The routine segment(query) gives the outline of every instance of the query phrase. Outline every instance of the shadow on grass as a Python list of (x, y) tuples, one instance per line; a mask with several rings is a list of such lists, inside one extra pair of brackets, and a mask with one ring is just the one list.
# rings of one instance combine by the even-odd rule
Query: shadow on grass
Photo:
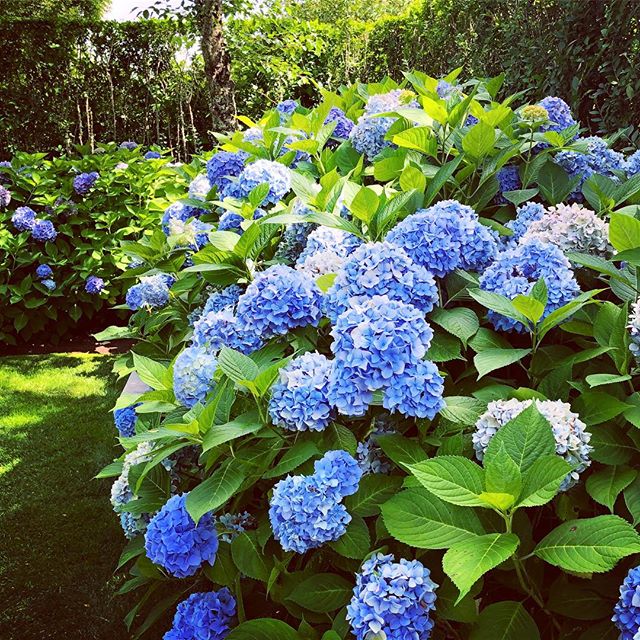
[(4, 640), (59, 638), (74, 640), (117, 640), (129, 638), (121, 619), (131, 605), (131, 599), (113, 598), (118, 583), (112, 572), (126, 541), (109, 504), (109, 480), (92, 480), (98, 470), (118, 455), (110, 411), (117, 396), (115, 378), (110, 374), (112, 359), (107, 357), (66, 355), (0, 358), (0, 637)]

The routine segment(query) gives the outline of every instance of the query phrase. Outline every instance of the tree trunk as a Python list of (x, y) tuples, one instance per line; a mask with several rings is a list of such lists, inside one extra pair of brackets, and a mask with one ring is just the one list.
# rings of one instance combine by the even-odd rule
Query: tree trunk
[(217, 132), (225, 132), (235, 128), (235, 113), (234, 86), (231, 77), (231, 59), (225, 44), (223, 29), (223, 13), (221, 0), (196, 0), (198, 24), (201, 38), (201, 46), (204, 62), (204, 68), (209, 90), (211, 112), (213, 124), (213, 130)]

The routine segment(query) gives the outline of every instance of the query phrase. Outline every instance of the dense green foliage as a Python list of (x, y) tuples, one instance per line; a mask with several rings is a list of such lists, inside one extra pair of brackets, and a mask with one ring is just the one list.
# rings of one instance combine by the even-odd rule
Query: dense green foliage
[[(131, 565), (131, 586), (153, 591), (160, 582), (174, 587), (174, 597), (147, 609), (143, 630), (188, 593), (230, 587), (237, 601), (239, 624), (228, 640), (338, 640), (352, 637), (345, 614), (361, 564), (374, 552), (394, 553), (396, 558), (420, 559), (438, 584), (433, 639), (592, 640), (618, 636), (610, 620), (620, 582), (640, 555), (638, 456), (638, 369), (629, 350), (628, 306), (638, 298), (640, 266), (639, 176), (626, 179), (623, 162), (583, 181), (558, 165), (561, 152), (589, 153), (585, 141), (575, 141), (579, 125), (549, 129), (545, 110), (526, 108), (520, 95), (501, 97), (503, 77), (457, 83), (459, 70), (447, 76), (448, 86), (420, 72), (408, 73), (387, 125), (386, 146), (371, 158), (358, 154), (349, 140), (332, 140), (333, 124), (324, 120), (333, 105), (357, 121), (369, 97), (398, 88), (392, 80), (323, 92), (323, 101), (314, 109), (299, 108), (288, 118), (269, 110), (257, 123), (263, 138), (246, 141), (242, 132), (220, 137), (223, 150), (247, 152), (248, 168), (257, 159), (275, 159), (292, 166), (291, 193), (271, 205), (262, 204), (269, 187), (261, 183), (240, 200), (210, 191), (208, 221), (230, 210), (243, 218), (240, 233), (218, 230), (209, 234), (209, 244), (194, 254), (165, 239), (161, 230), (124, 249), (147, 263), (139, 273), (169, 272), (174, 278), (169, 303), (156, 310), (143, 305), (126, 328), (108, 330), (104, 335), (131, 335), (140, 339), (127, 363), (152, 389), (144, 394), (120, 398), (119, 408), (138, 402), (136, 434), (119, 440), (127, 453), (154, 442), (152, 456), (128, 472), (135, 497), (121, 507), (124, 513), (152, 513), (162, 508), (171, 494), (189, 491), (185, 506), (196, 521), (206, 513), (249, 512), (256, 522), (229, 543), (221, 542), (215, 563), (189, 578), (176, 579), (146, 557), (142, 535), (133, 538), (122, 555)], [(296, 264), (284, 242), (300, 221), (340, 230), (371, 243), (385, 240), (417, 211), (449, 198), (474, 208), (482, 224), (497, 231), (503, 251), (510, 238), (517, 207), (529, 200), (552, 214), (554, 205), (579, 200), (592, 209), (606, 247), (601, 255), (580, 242), (562, 259), (582, 290), (549, 314), (554, 273), (507, 298), (482, 286), (481, 269), (456, 269), (438, 280), (440, 304), (425, 316), (436, 335), (425, 358), (436, 363), (444, 381), (444, 405), (433, 419), (413, 418), (408, 410), (388, 415), (385, 391), (376, 392), (365, 415), (338, 414), (324, 429), (296, 431), (273, 422), (268, 410), (281, 369), (302, 354), (314, 350), (337, 361), (336, 343), (345, 336), (326, 318), (265, 340), (265, 346), (246, 355), (226, 346), (207, 353), (218, 360), (215, 375), (204, 380), (200, 400), (188, 409), (177, 400), (184, 376), (198, 372), (199, 362), (180, 372), (175, 358), (194, 337), (193, 322), (211, 291), (236, 283), (247, 293), (275, 263)], [(376, 447), (389, 472), (365, 474), (356, 493), (344, 500), (352, 521), (343, 537), (302, 554), (284, 551), (268, 512), (276, 483), (289, 474), (308, 475), (325, 452), (338, 449), (357, 456), (363, 446)], [(561, 455), (562, 427), (532, 406), (507, 423), (493, 437), (480, 464), (474, 454), (472, 435), (491, 401), (512, 399), (567, 402), (591, 435), (590, 463)], [(198, 464), (176, 480), (159, 463), (190, 446), (199, 454)], [(281, 297), (243, 320), (256, 330), (274, 307), (297, 308), (285, 287)], [(549, 246), (578, 242), (563, 225), (543, 241)], [(519, 186), (503, 189), (501, 168), (515, 165)], [(314, 279), (323, 292), (342, 282), (330, 271)], [(522, 332), (503, 331), (487, 312), (521, 324)], [(419, 245), (405, 245), (409, 256), (446, 238), (444, 232)], [(393, 434), (372, 433), (379, 417), (391, 424)], [(366, 359), (373, 348), (363, 329), (360, 357)], [(571, 470), (580, 472), (569, 491), (560, 489)], [(375, 269), (368, 284), (376, 295), (382, 276)], [(122, 458), (102, 472), (116, 477), (122, 469)], [(266, 216), (253, 219), (258, 205), (266, 206)], [(604, 142), (593, 161), (609, 153)], [(293, 150), (308, 152), (308, 160), (297, 158)]]
[[(589, 2), (578, 0), (545, 0), (513, 3), (500, 0), (428, 0), (405, 14), (367, 23), (350, 21), (335, 23), (262, 18), (228, 21), (226, 38), (232, 55), (238, 112), (254, 116), (284, 97), (297, 97), (308, 103), (317, 96), (317, 84), (331, 86), (358, 80), (371, 81), (387, 74), (399, 81), (404, 70), (427, 62), (435, 74), (463, 64), (467, 73), (484, 77), (506, 71), (510, 90), (527, 90), (534, 101), (546, 94), (563, 96), (590, 130), (610, 132), (631, 125), (630, 137), (635, 140), (640, 113), (636, 96), (640, 88), (636, 72), (640, 47), (638, 33), (640, 5), (632, 0)], [(191, 65), (174, 61), (184, 42), (176, 33), (180, 28), (191, 42), (194, 36), (185, 22), (181, 27), (156, 21), (129, 24), (10, 21), (0, 19), (0, 38), (4, 44), (4, 66), (0, 84), (3, 100), (0, 109), (0, 156), (10, 149), (38, 151), (73, 142), (87, 141), (91, 132), (97, 141), (135, 139), (142, 143), (172, 146), (178, 153), (210, 146), (205, 82), (199, 57)]]

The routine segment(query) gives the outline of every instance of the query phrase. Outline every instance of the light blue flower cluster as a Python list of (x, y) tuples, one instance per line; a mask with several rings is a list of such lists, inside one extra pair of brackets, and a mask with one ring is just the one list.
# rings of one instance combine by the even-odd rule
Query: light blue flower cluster
[(320, 226), (309, 234), (306, 240), (306, 245), (296, 262), (296, 269), (314, 276), (323, 275), (329, 273), (338, 273), (342, 268), (346, 260), (363, 242), (357, 237), (341, 230), (324, 226)]
[(105, 283), (103, 279), (99, 277), (94, 275), (89, 275), (85, 282), (85, 291), (88, 293), (93, 295), (100, 294), (103, 290), (105, 286)]
[(514, 165), (508, 165), (501, 168), (496, 175), (499, 185), (499, 191), (495, 201), (499, 204), (505, 204), (509, 201), (502, 195), (506, 192), (513, 191), (521, 189), (521, 184), (518, 167)]
[(393, 466), (391, 462), (385, 455), (383, 451), (376, 442), (376, 436), (392, 434), (396, 433), (395, 429), (388, 419), (388, 416), (379, 416), (375, 419), (373, 432), (362, 442), (358, 442), (356, 453), (356, 459), (363, 475), (376, 474), (388, 474), (391, 470)]
[(156, 151), (150, 150), (151, 151), (147, 151), (144, 155), (144, 158), (147, 160), (159, 159), (162, 157), (160, 153)]
[(348, 139), (351, 132), (355, 124), (352, 120), (348, 118), (344, 112), (340, 108), (333, 106), (330, 110), (324, 122), (325, 125), (332, 122), (337, 122), (332, 133), (332, 138), (343, 139)]
[(510, 245), (516, 244), (524, 234), (532, 222), (540, 220), (545, 214), (545, 207), (541, 204), (533, 202), (528, 202), (519, 207), (516, 212), (516, 218), (507, 223), (505, 226), (513, 231), (513, 235), (505, 238), (506, 243)]
[(321, 546), (326, 542), (335, 541), (343, 535), (351, 518), (342, 502), (343, 497), (356, 493), (361, 474), (356, 462), (346, 451), (329, 451), (315, 466), (315, 473), (310, 476), (288, 476), (275, 485), (270, 503), (269, 516), (275, 539), (279, 541), (284, 550), (302, 553)]
[(190, 408), (199, 402), (203, 402), (209, 392), (213, 390), (215, 384), (214, 377), (217, 367), (217, 358), (200, 346), (191, 346), (183, 350), (175, 360), (173, 372), (173, 388), (176, 399), (184, 406)]
[(640, 149), (628, 157), (624, 165), (624, 169), (628, 178), (630, 178), (640, 173)]
[(630, 569), (620, 588), (620, 596), (618, 601), (615, 606), (612, 620), (620, 632), (619, 640), (638, 640), (640, 637), (640, 566)]
[(182, 578), (193, 576), (204, 563), (214, 564), (219, 544), (213, 517), (210, 513), (203, 515), (196, 526), (185, 506), (188, 493), (171, 497), (149, 523), (145, 535), (145, 549), (147, 557), (154, 563), (162, 567), (172, 576)]
[(331, 422), (333, 415), (332, 408), (328, 400), (328, 387), (331, 364), (324, 355), (317, 353), (306, 353), (294, 359), (279, 371), (279, 380), (272, 386), (269, 407), (269, 413), (274, 424), (289, 431), (323, 431)]
[(545, 124), (541, 127), (541, 131), (555, 131), (560, 132), (576, 124), (577, 123), (572, 114), (569, 105), (561, 98), (549, 96), (541, 100), (538, 105), (547, 110), (549, 122)]
[(31, 228), (31, 234), (34, 239), (40, 242), (54, 241), (58, 234), (52, 222), (48, 220), (35, 219)]
[(171, 629), (163, 636), (163, 640), (224, 640), (235, 623), (236, 607), (236, 602), (229, 590), (225, 587), (216, 592), (208, 592), (194, 593), (178, 605)]
[(247, 152), (241, 151), (234, 152), (220, 151), (213, 155), (206, 165), (207, 176), (211, 187), (216, 186), (220, 198), (228, 195), (228, 190), (235, 184), (235, 180), (243, 170), (248, 156)]
[(126, 298), (126, 303), (130, 309), (135, 311), (144, 307), (151, 308), (160, 308), (166, 305), (169, 300), (169, 290), (175, 281), (173, 277), (164, 273), (159, 273), (154, 275), (142, 277), (139, 284), (134, 285), (127, 291)]
[(322, 316), (322, 293), (318, 286), (303, 274), (285, 265), (275, 265), (258, 274), (240, 298), (237, 307), (237, 316), (242, 326), (249, 327), (264, 340), (287, 333), (293, 329), (310, 325), (316, 326)]
[(13, 214), (11, 220), (15, 228), (19, 231), (29, 231), (32, 229), (37, 217), (35, 211), (25, 205), (17, 208)]
[(189, 186), (188, 193), (189, 198), (204, 201), (212, 187), (207, 174), (200, 174), (191, 181)]
[(418, 560), (409, 561), (402, 559), (396, 564), (394, 556), (377, 553), (366, 561), (357, 577), (351, 601), (347, 608), (347, 619), (350, 623), (352, 631), (357, 640), (371, 640), (375, 638), (387, 638), (391, 640), (429, 640), (435, 622), (430, 617), (435, 608), (437, 584), (431, 580), (429, 570)]
[(237, 189), (238, 197), (246, 197), (256, 187), (261, 184), (267, 183), (269, 186), (269, 191), (260, 204), (275, 203), (281, 200), (290, 190), (292, 177), (290, 169), (284, 165), (278, 162), (263, 159), (259, 159), (245, 167), (239, 176), (236, 187)]
[(98, 172), (92, 172), (88, 173), (82, 173), (75, 177), (73, 181), (73, 187), (75, 192), (79, 195), (83, 196), (87, 194), (91, 189), (100, 176)]
[(113, 416), (115, 425), (118, 430), (120, 437), (127, 438), (135, 435), (135, 427), (137, 423), (137, 414), (135, 410), (141, 403), (137, 403), (127, 407), (114, 410)]
[(383, 402), (383, 406), (393, 413), (398, 412), (404, 415), (425, 419), (431, 419), (446, 405), (442, 398), (444, 390), (444, 380), (440, 375), (437, 367), (432, 361), (421, 361), (409, 366), (401, 373), (394, 377), (393, 383), (387, 388)]
[(50, 291), (54, 291), (55, 290), (57, 285), (53, 279), (48, 278), (41, 281), (41, 284), (45, 287)]
[(458, 86), (451, 83), (443, 79), (438, 81), (436, 88), (436, 92), (438, 96), (442, 99), (447, 100), (456, 95), (460, 95), (460, 89)]
[[(355, 303), (338, 317), (331, 333), (334, 338), (331, 348), (335, 356), (330, 379), (329, 400), (343, 415), (363, 416), (373, 398), (373, 391), (386, 390), (383, 406), (394, 409), (398, 407), (398, 394), (404, 396), (407, 383), (403, 374), (412, 375), (419, 373), (426, 379), (424, 371), (418, 367), (428, 350), (433, 334), (421, 311), (405, 303), (391, 300), (386, 296), (375, 296), (359, 304)], [(434, 387), (436, 373), (430, 384), (419, 391), (420, 397), (413, 400), (423, 412), (427, 406), (435, 408), (439, 403), (436, 398), (430, 397)], [(397, 392), (389, 392), (390, 388), (398, 384), (402, 385)]]
[(225, 513), (217, 518), (218, 525), (223, 528), (224, 532), (219, 534), (219, 540), (229, 544), (242, 533), (249, 528), (255, 528), (257, 524), (254, 518), (247, 512), (235, 514)]
[(123, 141), (119, 146), (120, 149), (124, 149), (129, 151), (133, 151), (134, 150), (139, 146), (137, 142), (133, 141)]
[(192, 340), (194, 345), (203, 347), (210, 353), (216, 353), (224, 346), (237, 350), (247, 355), (261, 348), (263, 344), (261, 337), (250, 324), (246, 324), (235, 315), (232, 308), (228, 307), (220, 311), (211, 311), (203, 314), (199, 319), (194, 322), (194, 328)]
[(412, 305), (426, 313), (432, 310), (438, 302), (438, 289), (432, 274), (422, 266), (413, 262), (402, 248), (388, 242), (365, 244), (356, 249), (351, 256), (344, 264), (327, 294), (325, 306), (328, 317), (334, 322), (353, 302), (357, 303), (378, 295), (383, 296)]
[(208, 297), (203, 309), (203, 314), (220, 311), (228, 307), (235, 308), (236, 305), (240, 296), (243, 292), (242, 288), (236, 284), (233, 284), (219, 291), (214, 292)]
[(0, 186), (0, 209), (7, 208), (11, 201), (11, 193), (8, 189), (1, 185)]
[[(568, 303), (581, 292), (569, 262), (560, 249), (552, 244), (543, 242), (537, 239), (533, 239), (512, 249), (508, 249), (499, 254), (496, 260), (483, 274), (480, 279), (480, 286), (483, 290), (500, 294), (512, 300), (519, 295), (529, 295), (537, 280), (544, 279), (548, 293), (548, 299), (543, 318), (556, 309)], [(490, 310), (487, 316), (497, 330), (524, 332), (526, 328), (519, 322)]]
[(36, 272), (37, 277), (41, 280), (52, 277), (54, 272), (48, 264), (42, 264), (37, 267)]
[(640, 299), (639, 297), (632, 306), (627, 326), (630, 331), (630, 344), (629, 348), (639, 367), (640, 365)]
[(203, 210), (191, 206), (185, 205), (180, 202), (174, 202), (166, 208), (162, 218), (162, 227), (165, 235), (169, 235), (171, 230), (171, 223), (176, 221), (184, 223), (191, 218), (196, 218), (203, 214)]
[(402, 247), (414, 262), (424, 267), (436, 276), (443, 277), (457, 268), (481, 271), (493, 261), (497, 254), (497, 234), (480, 223), (477, 215), (472, 208), (455, 200), (445, 200), (426, 209), (422, 209), (404, 219), (387, 236), (387, 241)]
[(280, 116), (281, 123), (284, 122), (290, 118), (299, 106), (298, 101), (292, 99), (288, 99), (281, 102), (276, 105), (276, 109)]

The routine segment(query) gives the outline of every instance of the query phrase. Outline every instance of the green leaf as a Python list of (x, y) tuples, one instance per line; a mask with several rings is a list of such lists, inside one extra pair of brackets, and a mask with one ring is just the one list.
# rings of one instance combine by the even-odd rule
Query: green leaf
[(446, 503), (428, 492), (420, 489), (410, 489), (397, 494), (382, 506), (382, 512), (385, 525), (392, 536), (401, 542), (420, 549), (446, 549), (457, 543), (476, 537), (485, 533), (477, 514), (472, 510)]
[(486, 409), (486, 402), (471, 397), (459, 396), (449, 396), (444, 398), (446, 406), (440, 410), (440, 415), (447, 420), (456, 424), (469, 425), (475, 425), (478, 419)]
[(293, 445), (282, 457), (278, 464), (267, 472), (263, 474), (263, 478), (268, 479), (278, 477), (292, 471), (314, 456), (319, 454), (319, 450), (314, 442), (306, 440), (300, 440)]
[(619, 400), (613, 396), (605, 392), (599, 391), (588, 391), (579, 395), (574, 404), (574, 408), (581, 418), (588, 426), (597, 425), (612, 419), (619, 415), (633, 406)]
[(487, 572), (496, 567), (513, 555), (519, 544), (519, 538), (514, 534), (510, 533), (504, 534), (494, 533), (480, 536), (459, 543), (450, 548), (443, 557), (443, 569), (456, 585), (460, 591), (458, 602), (467, 594), (475, 582)]
[(337, 423), (333, 423), (325, 431), (324, 445), (327, 450), (334, 450), (341, 449), (346, 451), (352, 455), (356, 455), (357, 445), (357, 441), (352, 431), (346, 427)]
[(379, 204), (379, 198), (373, 190), (367, 187), (363, 187), (357, 193), (348, 208), (355, 217), (368, 223), (376, 212)]
[(439, 456), (418, 464), (409, 466), (411, 472), (422, 486), (439, 498), (454, 505), (465, 506), (486, 506), (479, 496), (484, 490), (484, 474), (482, 468), (468, 459), (460, 456)]
[(635, 479), (637, 475), (637, 471), (626, 467), (612, 466), (608, 466), (591, 474), (587, 479), (586, 486), (587, 491), (592, 498), (597, 502), (608, 508), (613, 513), (616, 500), (621, 492), (631, 484)]
[(624, 251), (634, 249), (640, 246), (640, 220), (628, 215), (618, 213), (614, 213), (610, 215), (609, 230), (609, 239), (614, 248), (618, 251)]
[(504, 442), (501, 442), (495, 454), (485, 460), (485, 483), (487, 492), (492, 493), (506, 494), (512, 497), (513, 499), (507, 508), (511, 507), (519, 497), (522, 487), (522, 477), (519, 467), (507, 451)]
[(474, 357), (474, 364), (478, 372), (478, 379), (493, 371), (510, 365), (520, 360), (524, 357), (531, 353), (531, 349), (487, 349), (478, 353)]
[(337, 540), (328, 545), (337, 553), (348, 558), (361, 560), (369, 553), (370, 543), (370, 537), (368, 528), (364, 520), (359, 516), (353, 515), (351, 521), (347, 527), (346, 532)]
[(567, 521), (549, 533), (537, 546), (534, 551), (535, 555), (549, 563), (568, 571), (583, 573), (593, 573), (609, 571), (624, 557), (640, 552), (640, 537), (631, 525), (616, 515), (604, 515), (593, 518)]
[(487, 308), (495, 312), (527, 325), (527, 317), (514, 307), (513, 302), (505, 296), (496, 293), (485, 291), (481, 289), (470, 289), (468, 292), (471, 297)]
[(405, 468), (409, 465), (424, 461), (429, 457), (416, 441), (398, 434), (374, 435), (375, 440), (387, 457), (400, 466)]
[(593, 374), (586, 376), (585, 380), (591, 388), (612, 384), (617, 384), (631, 380), (631, 375), (623, 375), (609, 374), (603, 373), (605, 374)]
[(470, 640), (540, 640), (540, 634), (534, 621), (520, 602), (508, 601), (502, 601), (488, 606), (483, 609), (470, 635)]
[(226, 640), (302, 640), (300, 635), (289, 625), (279, 620), (268, 618), (259, 618), (244, 622), (232, 629), (226, 637)]
[(253, 381), (258, 376), (259, 370), (256, 364), (248, 357), (238, 351), (231, 349), (227, 347), (223, 347), (218, 356), (218, 366), (229, 378), (235, 382), (240, 383), (247, 381)]
[(409, 192), (416, 190), (423, 193), (426, 186), (426, 177), (419, 169), (413, 166), (409, 165), (402, 172), (399, 179), (400, 188), (405, 192)]
[(538, 193), (540, 189), (535, 188), (531, 189), (527, 189), (517, 190), (502, 192), (502, 196), (512, 203), (517, 207), (518, 207), (525, 202), (532, 200)]
[(297, 586), (287, 599), (311, 611), (319, 613), (326, 613), (334, 611), (342, 607), (348, 603), (353, 593), (353, 584), (340, 576), (332, 573), (318, 573), (305, 580)]
[(244, 474), (233, 461), (229, 461), (222, 465), (208, 478), (189, 492), (186, 502), (186, 507), (193, 520), (197, 523), (203, 515), (220, 507), (238, 490), (244, 479)]
[(633, 519), (633, 524), (635, 528), (640, 522), (640, 477), (637, 477), (624, 491), (624, 498), (625, 504)]
[(359, 484), (358, 491), (353, 495), (346, 497), (344, 503), (350, 513), (359, 515), (363, 517), (370, 517), (378, 514), (380, 510), (380, 505), (385, 502), (396, 493), (402, 482), (401, 478), (397, 476), (383, 476), (374, 474), (370, 474), (362, 478)]
[(168, 369), (163, 365), (148, 358), (133, 352), (133, 356), (134, 366), (141, 380), (151, 387), (156, 390), (162, 390), (171, 389), (171, 386), (166, 386), (166, 376)]
[(563, 168), (549, 160), (540, 170), (537, 177), (537, 182), (541, 193), (548, 202), (553, 205), (563, 202), (579, 183), (579, 179), (571, 179)]
[(260, 547), (256, 531), (246, 531), (239, 534), (231, 543), (231, 554), (235, 564), (242, 574), (259, 581), (267, 583), (271, 568), (265, 563), (264, 555)]
[(425, 193), (424, 206), (427, 207), (431, 204), (438, 194), (441, 188), (446, 184), (458, 167), (462, 160), (463, 156), (460, 155), (440, 167), (429, 183)]
[(466, 347), (467, 342), (477, 331), (479, 327), (479, 321), (475, 313), (470, 309), (459, 307), (451, 309), (446, 309), (439, 307), (434, 309), (430, 316), (431, 320), (453, 335), (460, 339)]
[(482, 158), (488, 154), (493, 148), (495, 143), (495, 129), (487, 123), (480, 121), (469, 130), (462, 139), (462, 147), (465, 152), (477, 160)]
[(571, 470), (571, 466), (562, 458), (557, 455), (543, 455), (532, 463), (524, 474), (521, 495), (517, 507), (527, 507), (540, 506), (547, 503), (556, 496), (563, 481)]
[(239, 416), (231, 421), (221, 425), (214, 425), (208, 430), (203, 439), (203, 451), (207, 451), (224, 443), (249, 434), (257, 432), (263, 426), (259, 419), (258, 413), (254, 410)]
[(543, 315), (545, 310), (545, 305), (531, 296), (521, 295), (517, 295), (512, 301), (513, 306), (521, 313), (536, 325)]

